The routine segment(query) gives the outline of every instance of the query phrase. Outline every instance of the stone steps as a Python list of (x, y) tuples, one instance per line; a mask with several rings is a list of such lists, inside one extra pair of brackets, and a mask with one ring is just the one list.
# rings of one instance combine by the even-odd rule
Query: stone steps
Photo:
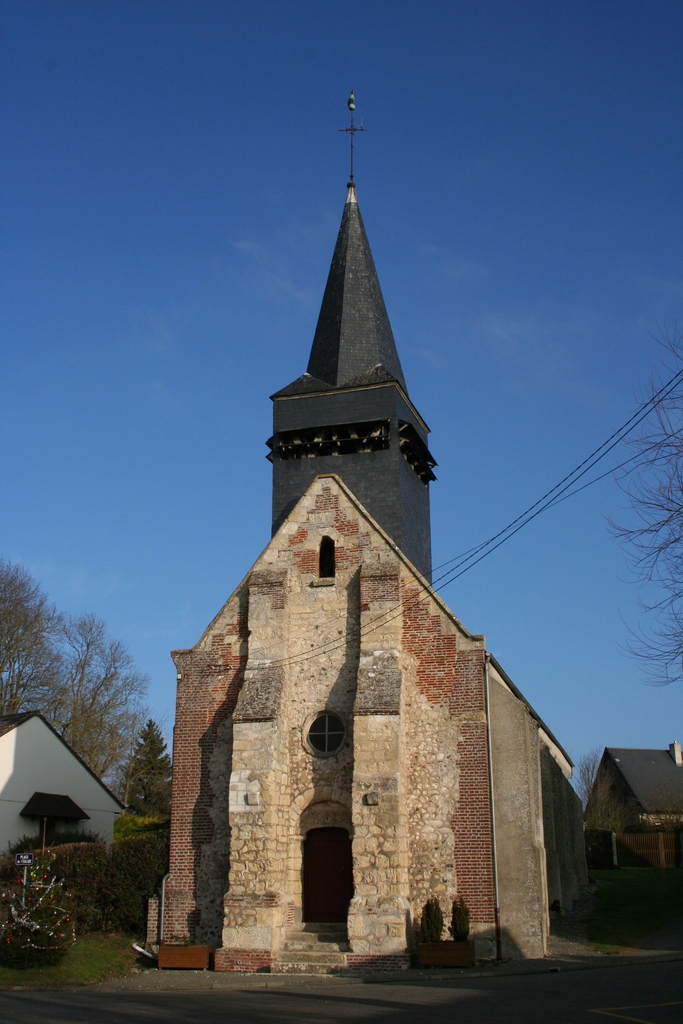
[(349, 952), (350, 948), (347, 940), (331, 941), (317, 941), (313, 939), (302, 938), (287, 940), (282, 949), (283, 952), (310, 953), (322, 954), (331, 953), (344, 953)]
[(350, 949), (345, 928), (337, 923), (309, 923), (287, 933), (283, 947), (277, 955), (271, 967), (272, 973), (289, 973), (328, 974), (343, 971), (346, 966), (346, 953)]
[(276, 957), (271, 965), (271, 973), (329, 974), (343, 971), (346, 966), (346, 955), (342, 953), (314, 953), (292, 952), (283, 950)]

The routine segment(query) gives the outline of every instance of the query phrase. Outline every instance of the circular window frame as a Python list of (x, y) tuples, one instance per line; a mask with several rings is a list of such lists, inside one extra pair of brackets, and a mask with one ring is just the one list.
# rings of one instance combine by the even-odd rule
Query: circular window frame
[[(344, 716), (334, 709), (328, 708), (323, 708), (311, 713), (305, 720), (302, 732), (302, 740), (304, 748), (308, 754), (318, 758), (326, 759), (338, 756), (343, 749), (347, 739), (348, 729)], [(334, 751), (324, 752), (317, 749), (309, 742), (309, 735), (311, 727), (320, 716), (325, 714), (333, 715), (341, 722), (343, 729), (343, 734), (339, 745)]]

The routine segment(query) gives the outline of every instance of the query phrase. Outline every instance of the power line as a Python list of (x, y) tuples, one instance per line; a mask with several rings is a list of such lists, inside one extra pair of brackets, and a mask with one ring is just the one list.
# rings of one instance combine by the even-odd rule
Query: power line
[[(645, 454), (641, 452), (577, 488), (573, 486), (626, 438), (675, 388), (683, 379), (682, 368), (596, 449), (533, 504), (490, 538), (437, 566), (436, 570), (456, 562), (454, 566), (431, 583), (430, 590), (436, 594), (475, 566), (542, 513), (576, 494)], [(346, 644), (348, 640), (367, 635), (418, 603), (427, 602), (430, 594), (423, 596), (419, 593), (410, 601), (400, 600), (395, 608), (383, 613), (364, 625), (345, 632), (341, 636), (315, 646), (310, 651), (276, 660), (274, 665), (288, 665), (333, 652)], [(346, 616), (344, 612), (322, 624), (322, 628)], [(262, 655), (278, 645), (274, 645), (255, 652)], [(307, 633), (291, 639), (304, 639)]]

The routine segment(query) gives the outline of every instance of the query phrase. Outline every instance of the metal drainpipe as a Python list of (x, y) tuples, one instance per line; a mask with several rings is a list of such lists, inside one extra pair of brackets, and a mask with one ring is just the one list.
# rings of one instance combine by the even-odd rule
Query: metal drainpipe
[(164, 937), (164, 923), (165, 905), (166, 883), (170, 873), (166, 873), (162, 879), (161, 890), (160, 922), (159, 933), (159, 942), (161, 943)]
[(485, 656), (485, 691), (488, 761), (492, 834), (492, 855), (494, 886), (494, 911), (496, 942), (496, 956), (497, 960), (502, 960), (501, 932), (497, 854), (496, 828), (495, 817), (495, 801), (493, 775), (489, 685), (489, 662), (490, 656), (488, 651)]

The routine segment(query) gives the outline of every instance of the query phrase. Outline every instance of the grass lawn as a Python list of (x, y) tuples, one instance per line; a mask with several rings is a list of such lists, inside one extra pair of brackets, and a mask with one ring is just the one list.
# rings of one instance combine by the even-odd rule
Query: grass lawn
[(136, 961), (136, 955), (131, 946), (133, 939), (127, 936), (93, 933), (78, 938), (75, 946), (66, 953), (60, 964), (41, 968), (14, 969), (0, 966), (0, 990), (17, 986), (44, 987), (82, 985), (123, 975), (131, 971)]
[(606, 951), (620, 947), (630, 947), (674, 917), (683, 915), (683, 869), (625, 868), (617, 870), (592, 870), (591, 875), (600, 881), (611, 883), (599, 887), (596, 906), (589, 922), (588, 940), (600, 947), (609, 947)]

